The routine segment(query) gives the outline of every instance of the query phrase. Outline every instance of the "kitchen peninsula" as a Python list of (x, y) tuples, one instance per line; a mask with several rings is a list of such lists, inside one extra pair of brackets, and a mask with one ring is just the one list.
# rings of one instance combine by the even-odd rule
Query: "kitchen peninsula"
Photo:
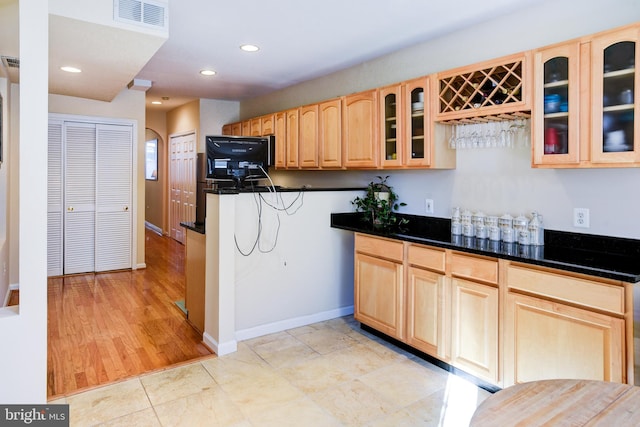
[(329, 227), (330, 213), (351, 210), (351, 200), (362, 193), (362, 189), (279, 188), (274, 192), (262, 187), (258, 190), (209, 190), (206, 195), (205, 244), (205, 297), (203, 342), (220, 356), (234, 352), (239, 341), (353, 313), (353, 239), (351, 233)]
[(634, 363), (633, 288), (640, 280), (640, 241), (546, 230), (544, 247), (503, 244), (493, 245), (486, 239), (452, 239), (449, 219), (407, 215), (409, 222), (403, 231), (389, 232), (372, 229), (356, 213), (332, 214), (332, 227), (355, 232), (355, 290), (354, 311), (356, 319), (370, 327), (433, 358), (447, 367), (459, 369), (481, 380), (487, 388), (501, 388), (528, 381), (558, 378), (593, 379), (633, 384), (638, 368)]

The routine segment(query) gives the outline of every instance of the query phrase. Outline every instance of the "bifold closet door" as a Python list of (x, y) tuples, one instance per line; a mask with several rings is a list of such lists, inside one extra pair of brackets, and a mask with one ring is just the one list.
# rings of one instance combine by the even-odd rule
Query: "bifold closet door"
[(96, 188), (96, 125), (87, 123), (65, 122), (63, 126), (64, 180), (64, 274), (70, 274), (95, 271), (95, 210)]
[(98, 124), (97, 129), (96, 176), (96, 212), (95, 271), (105, 271), (132, 268), (132, 236), (132, 127), (124, 125), (108, 125)]
[(48, 198), (47, 221), (47, 276), (58, 276), (63, 274), (63, 192), (62, 185), (63, 157), (62, 153), (63, 125), (61, 121), (50, 121), (48, 128)]

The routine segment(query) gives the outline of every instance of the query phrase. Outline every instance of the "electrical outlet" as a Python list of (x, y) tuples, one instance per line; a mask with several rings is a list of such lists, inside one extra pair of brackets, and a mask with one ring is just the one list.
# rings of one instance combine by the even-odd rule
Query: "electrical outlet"
[(425, 199), (425, 210), (427, 214), (433, 214), (434, 212), (434, 204), (433, 199)]
[(590, 223), (589, 208), (574, 208), (573, 223), (574, 227), (585, 228), (590, 228)]

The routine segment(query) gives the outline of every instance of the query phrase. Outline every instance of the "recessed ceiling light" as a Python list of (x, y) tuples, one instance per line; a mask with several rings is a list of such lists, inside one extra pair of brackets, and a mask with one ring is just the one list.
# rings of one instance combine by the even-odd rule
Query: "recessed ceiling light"
[(81, 69), (75, 67), (69, 66), (62, 66), (61, 69), (62, 70), (66, 72), (75, 73), (80, 73), (81, 71)]
[(207, 76), (212, 76), (216, 74), (217, 73), (213, 70), (205, 69), (200, 71), (200, 74)]
[(160, 105), (163, 103), (160, 101), (152, 101), (151, 103), (155, 105)]
[(240, 49), (247, 52), (255, 52), (259, 50), (259, 47), (255, 45), (250, 44), (240, 45)]

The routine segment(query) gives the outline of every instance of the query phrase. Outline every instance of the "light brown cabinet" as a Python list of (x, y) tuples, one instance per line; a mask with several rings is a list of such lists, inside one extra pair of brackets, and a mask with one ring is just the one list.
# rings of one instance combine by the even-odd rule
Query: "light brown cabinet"
[(270, 114), (263, 116), (260, 118), (261, 124), (261, 136), (274, 135), (275, 133), (274, 120), (274, 116), (273, 114)]
[(250, 119), (250, 132), (249, 136), (253, 136), (258, 137), (263, 135), (262, 130), (262, 121), (260, 117), (256, 118)]
[(233, 128), (232, 124), (227, 124), (222, 126), (222, 135), (233, 135)]
[(312, 104), (300, 108), (299, 113), (299, 145), (298, 149), (299, 159), (299, 166), (302, 168), (316, 168), (319, 166), (318, 145), (318, 125), (319, 121), (318, 112), (319, 104)]
[(246, 120), (242, 122), (241, 123), (241, 132), (240, 136), (251, 136), (251, 122), (250, 120)]
[(625, 341), (626, 328), (625, 319), (625, 288), (623, 284), (610, 281), (598, 281), (516, 264), (511, 264), (506, 271), (506, 282), (509, 290), (506, 301), (505, 318), (505, 386), (535, 380), (566, 378), (585, 379), (620, 382), (627, 382), (625, 359), (626, 346)]
[(640, 77), (636, 71), (637, 60), (640, 56), (640, 25), (634, 25), (582, 38), (536, 51), (534, 61), (534, 89), (532, 166), (538, 167), (574, 168), (579, 167), (626, 167), (640, 164), (640, 149), (638, 142), (639, 125), (635, 113), (639, 105)]
[(278, 170), (286, 167), (286, 121), (287, 117), (286, 112), (279, 112), (274, 114), (274, 123), (275, 145), (275, 166)]
[(342, 110), (343, 114), (342, 126), (343, 134), (342, 142), (343, 148), (343, 158), (344, 166), (348, 168), (376, 168), (379, 164), (379, 148), (375, 141), (377, 141), (378, 114), (377, 95), (376, 89), (356, 94), (345, 96), (343, 100)]
[(185, 261), (186, 288), (185, 299), (185, 307), (187, 311), (187, 317), (190, 323), (201, 333), (204, 331), (205, 291), (205, 267), (206, 263), (205, 254), (205, 235), (187, 228), (186, 230)]
[(497, 260), (457, 253), (451, 255), (452, 295), (451, 314), (452, 318), (451, 339), (451, 364), (491, 383), (498, 384), (501, 379), (499, 373), (499, 350), (500, 346), (499, 331), (499, 309), (498, 264)]
[(394, 338), (403, 340), (404, 314), (403, 246), (401, 242), (377, 238), (356, 234), (355, 250), (354, 287), (354, 318), (363, 323)]
[(342, 168), (342, 103), (339, 98), (319, 103), (318, 143), (319, 147), (320, 165), (321, 168)]
[(292, 168), (297, 169), (299, 165), (298, 151), (299, 143), (299, 107), (286, 111), (285, 115), (286, 119), (285, 124), (286, 128), (285, 135), (286, 168)]
[(404, 114), (404, 103), (402, 93), (402, 87), (399, 83), (385, 87), (379, 89), (378, 97), (379, 101), (378, 111), (380, 112), (379, 129), (378, 133), (381, 141), (379, 149), (380, 153), (381, 164), (383, 168), (394, 168), (403, 166), (404, 152), (404, 137), (403, 130), (405, 125)]
[(449, 314), (446, 287), (447, 280), (445, 276), (445, 251), (441, 249), (431, 248), (408, 243), (406, 259), (407, 264), (406, 297), (406, 343), (430, 355), (443, 359), (447, 358), (448, 331), (447, 316)]

